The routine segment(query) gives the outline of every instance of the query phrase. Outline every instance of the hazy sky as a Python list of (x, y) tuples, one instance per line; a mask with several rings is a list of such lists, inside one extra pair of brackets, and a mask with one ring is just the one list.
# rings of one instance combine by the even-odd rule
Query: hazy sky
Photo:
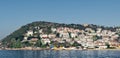
[(93, 24), (109, 26), (113, 26), (115, 25), (120, 26), (120, 0), (0, 0), (0, 38), (2, 38), (19, 28), (21, 28), (19, 27), (28, 23), (30, 23), (34, 21), (46, 21), (55, 22), (66, 23), (70, 23), (85, 24), (83, 23)]

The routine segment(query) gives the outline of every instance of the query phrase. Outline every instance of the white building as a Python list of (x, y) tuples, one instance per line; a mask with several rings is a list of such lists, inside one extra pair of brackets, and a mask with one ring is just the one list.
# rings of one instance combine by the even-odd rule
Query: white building
[(97, 33), (100, 33), (102, 30), (102, 28), (97, 28)]
[(26, 35), (28, 36), (32, 36), (33, 35), (33, 31), (31, 30), (29, 31), (27, 31)]
[(106, 46), (99, 46), (99, 49), (106, 49), (108, 47)]
[(41, 29), (40, 28), (39, 33), (42, 33), (43, 30)]
[(92, 42), (87, 42), (86, 45), (87, 46), (91, 48), (94, 48), (94, 43)]
[(43, 38), (48, 38), (48, 35), (46, 34), (40, 34), (40, 37)]
[(65, 38), (69, 38), (69, 34), (67, 33), (61, 33), (62, 37)]
[(48, 37), (51, 38), (55, 38), (57, 36), (54, 34), (49, 34)]
[(54, 32), (58, 30), (55, 28), (51, 28), (52, 32)]
[(71, 37), (74, 38), (78, 35), (75, 33), (71, 33)]
[(42, 39), (43, 44), (50, 43), (50, 40), (48, 39)]
[(27, 40), (28, 37), (27, 38), (25, 35), (24, 40)]

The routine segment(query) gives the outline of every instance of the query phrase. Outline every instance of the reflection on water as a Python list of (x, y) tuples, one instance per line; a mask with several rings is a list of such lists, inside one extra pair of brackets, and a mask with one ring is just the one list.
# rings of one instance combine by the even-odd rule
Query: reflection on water
[(83, 51), (75, 50), (68, 51), (64, 50), (60, 51), (47, 50), (37, 51), (26, 51), (28, 50), (21, 51), (23, 50), (16, 51), (18, 50), (14, 51), (10, 50), (10, 51), (5, 50), (1, 50), (0, 53), (0, 58), (120, 58), (120, 51), (116, 50), (112, 51), (108, 50), (96, 51), (97, 50), (92, 51), (94, 50), (87, 51)]

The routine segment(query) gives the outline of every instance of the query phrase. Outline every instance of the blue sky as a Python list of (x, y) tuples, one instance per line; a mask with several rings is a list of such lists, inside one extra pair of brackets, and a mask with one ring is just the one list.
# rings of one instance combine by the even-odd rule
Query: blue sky
[(46, 21), (62, 23), (70, 23), (85, 24), (83, 23), (93, 24), (109, 26), (120, 26), (120, 0), (0, 0), (0, 32), (0, 38), (2, 38), (19, 28), (23, 25), (36, 21)]

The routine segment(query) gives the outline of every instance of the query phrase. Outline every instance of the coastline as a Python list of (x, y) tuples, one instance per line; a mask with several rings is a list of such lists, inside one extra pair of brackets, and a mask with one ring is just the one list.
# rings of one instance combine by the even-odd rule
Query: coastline
[(97, 51), (101, 50), (99, 51), (106, 50), (120, 50), (120, 49), (72, 49), (68, 48), (64, 49), (58, 49), (60, 48), (56, 49), (44, 48), (7, 48), (3, 49), (0, 49), (1, 50), (57, 50), (55, 51), (59, 50), (57, 51), (64, 50), (69, 50), (67, 51), (72, 50), (80, 50), (83, 51), (81, 50), (86, 51), (99, 50)]

